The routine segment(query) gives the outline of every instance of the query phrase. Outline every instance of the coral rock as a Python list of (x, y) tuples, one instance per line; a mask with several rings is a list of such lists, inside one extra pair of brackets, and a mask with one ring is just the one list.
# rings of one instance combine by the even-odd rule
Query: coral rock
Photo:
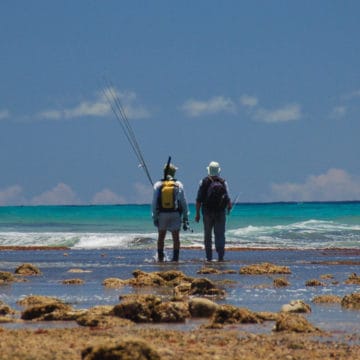
[(255, 264), (247, 266), (244, 267), (239, 270), (240, 274), (252, 275), (271, 274), (291, 274), (291, 273), (290, 269), (286, 266), (280, 266), (269, 263), (263, 263), (259, 264)]
[(292, 313), (310, 313), (311, 311), (311, 307), (307, 304), (301, 300), (294, 300), (287, 304), (283, 305), (281, 309), (281, 312)]
[(284, 313), (280, 314), (276, 322), (275, 328), (274, 330), (279, 332), (284, 331), (302, 333), (307, 333), (320, 331), (310, 323), (302, 315), (296, 314), (290, 314)]
[(192, 317), (208, 317), (212, 316), (218, 307), (218, 304), (208, 299), (200, 298), (192, 298), (189, 302), (189, 310)]
[(108, 360), (123, 359), (152, 360), (160, 360), (160, 356), (156, 350), (152, 348), (149, 344), (142, 340), (136, 339), (126, 339), (114, 344), (105, 345), (97, 346), (92, 346), (87, 348), (82, 351), (82, 360)]
[(359, 310), (360, 308), (360, 293), (352, 293), (352, 294), (344, 296), (341, 302), (341, 306), (348, 309), (355, 309)]
[(37, 267), (33, 265), (28, 263), (25, 263), (21, 265), (15, 270), (15, 274), (28, 276), (35, 275), (40, 275), (41, 273), (41, 272)]

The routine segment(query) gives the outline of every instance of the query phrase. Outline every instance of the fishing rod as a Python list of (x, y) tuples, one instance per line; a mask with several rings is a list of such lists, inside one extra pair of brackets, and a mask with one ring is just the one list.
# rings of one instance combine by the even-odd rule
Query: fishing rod
[(104, 79), (105, 85), (102, 89), (104, 95), (110, 107), (122, 129), (127, 139), (139, 162), (139, 167), (143, 168), (144, 171), (149, 181), (152, 186), (154, 185), (140, 147), (130, 123), (123, 106), (117, 94), (114, 89), (114, 86), (108, 80)]
[(171, 161), (171, 156), (169, 156), (168, 159), (167, 163), (165, 167), (164, 176), (164, 180), (166, 180), (168, 175), (169, 170)]
[(237, 195), (232, 202), (231, 202), (233, 206), (232, 205), (231, 211), (236, 207), (238, 198), (240, 197), (241, 192), (237, 194)]

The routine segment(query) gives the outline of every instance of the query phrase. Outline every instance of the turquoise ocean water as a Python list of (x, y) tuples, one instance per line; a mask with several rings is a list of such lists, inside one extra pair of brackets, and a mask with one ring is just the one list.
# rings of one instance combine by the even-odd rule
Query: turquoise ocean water
[[(334, 330), (338, 333), (349, 332), (358, 333), (360, 313), (343, 309), (339, 304), (331, 306), (313, 304), (312, 299), (318, 295), (334, 294), (342, 297), (359, 289), (359, 285), (349, 285), (344, 282), (352, 273), (359, 273), (360, 215), (360, 202), (338, 202), (334, 203), (305, 203), (237, 204), (227, 219), (227, 247), (251, 247), (252, 251), (227, 251), (223, 263), (214, 262), (210, 265), (223, 270), (234, 270), (232, 274), (210, 274), (205, 277), (223, 284), (227, 297), (218, 301), (248, 308), (255, 311), (279, 311), (282, 305), (299, 298), (312, 306), (312, 312), (307, 316), (313, 324), (325, 330)], [(160, 265), (156, 260), (156, 230), (152, 224), (149, 205), (122, 205), (117, 206), (50, 206), (28, 207), (0, 207), (0, 246), (66, 246), (70, 248), (65, 250), (39, 250), (16, 251), (7, 249), (0, 251), (0, 270), (13, 272), (20, 264), (30, 262), (39, 268), (43, 274), (10, 285), (0, 286), (0, 300), (20, 311), (18, 300), (30, 294), (55, 296), (78, 308), (89, 308), (96, 305), (113, 305), (119, 303), (119, 295), (140, 291), (128, 286), (116, 290), (103, 287), (103, 280), (112, 277), (131, 279), (136, 268), (148, 272), (175, 269), (194, 277), (202, 277), (197, 273), (205, 264), (204, 257), (202, 224), (190, 223), (193, 231), (181, 232), (182, 249), (179, 263), (166, 262)], [(272, 277), (239, 275), (239, 270), (242, 266), (266, 261), (290, 267), (292, 274), (287, 276), (291, 286), (283, 288), (273, 288)], [(305, 285), (306, 279), (321, 279), (321, 274), (333, 274), (333, 278), (320, 287), (309, 287)], [(62, 280), (75, 277), (83, 279), (85, 283), (80, 286), (67, 286), (62, 284)], [(166, 254), (167, 259), (171, 258), (172, 241), (168, 235)], [(259, 327), (256, 331), (271, 332), (272, 322)], [(72, 274), (70, 269), (81, 269), (85, 272)], [(9, 323), (7, 327), (28, 326)], [(194, 218), (194, 208), (192, 204), (190, 220)], [(243, 329), (252, 331), (252, 326), (248, 325)], [(198, 326), (191, 322), (183, 326)], [(53, 326), (43, 323), (38, 326)]]
[[(76, 249), (100, 249), (104, 248), (137, 249), (154, 248), (156, 241), (156, 230), (152, 223), (150, 205), (109, 205), (107, 206), (42, 206), (0, 207), (0, 245), (13, 246), (66, 246)], [(285, 203), (237, 204), (227, 219), (227, 247), (282, 248), (288, 249), (357, 248), (360, 243), (360, 202), (314, 202), (312, 203)], [(194, 206), (190, 204), (190, 224), (193, 231), (181, 232), (182, 247), (203, 246), (202, 225), (194, 222)], [(167, 245), (171, 246), (170, 236)]]

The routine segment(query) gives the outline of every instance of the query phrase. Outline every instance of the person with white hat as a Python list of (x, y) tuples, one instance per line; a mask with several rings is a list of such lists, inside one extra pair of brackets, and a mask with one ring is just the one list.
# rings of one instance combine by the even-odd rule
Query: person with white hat
[(200, 222), (200, 209), (203, 215), (204, 233), (204, 241), (206, 257), (207, 261), (212, 261), (212, 234), (214, 231), (215, 242), (215, 246), (218, 256), (218, 261), (223, 261), (225, 252), (225, 238), (226, 210), (228, 214), (232, 207), (227, 182), (220, 175), (221, 169), (218, 162), (212, 161), (207, 168), (208, 176), (202, 179), (198, 189), (196, 201), (196, 210), (195, 221)]
[(158, 259), (159, 263), (164, 261), (164, 242), (167, 231), (170, 231), (172, 235), (173, 245), (173, 254), (172, 261), (179, 261), (181, 217), (182, 219), (184, 231), (188, 228), (188, 217), (189, 213), (183, 185), (181, 182), (175, 179), (175, 175), (177, 167), (170, 163), (170, 157), (168, 162), (164, 167), (164, 176), (162, 180), (158, 181), (154, 184), (152, 207), (152, 216), (154, 224), (158, 229), (158, 240), (157, 245)]

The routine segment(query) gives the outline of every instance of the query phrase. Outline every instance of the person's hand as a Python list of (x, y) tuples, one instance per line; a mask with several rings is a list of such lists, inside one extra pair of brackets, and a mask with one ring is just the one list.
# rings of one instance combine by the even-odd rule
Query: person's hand
[(231, 211), (232, 207), (231, 201), (226, 208), (227, 208), (227, 214), (229, 215)]
[(153, 218), (153, 223), (155, 227), (158, 227), (159, 223), (159, 222), (158, 218)]
[(183, 221), (183, 230), (185, 231), (189, 229), (189, 223), (188, 218), (184, 218)]
[(195, 222), (197, 222), (197, 224), (200, 220), (200, 216), (198, 213), (195, 217)]

